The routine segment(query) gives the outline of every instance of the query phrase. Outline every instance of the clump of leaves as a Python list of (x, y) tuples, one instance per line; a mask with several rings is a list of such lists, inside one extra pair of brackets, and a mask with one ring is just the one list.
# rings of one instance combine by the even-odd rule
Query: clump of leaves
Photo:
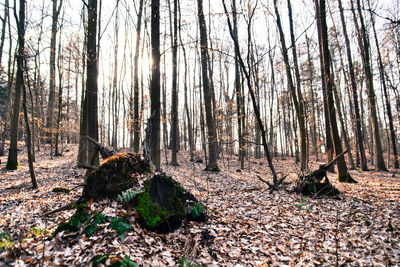
[(194, 219), (198, 218), (202, 214), (205, 209), (205, 207), (199, 202), (198, 202), (191, 207), (192, 208), (191, 213), (192, 218)]
[(75, 214), (70, 218), (68, 222), (66, 222), (59, 224), (52, 236), (52, 238), (58, 234), (58, 233), (66, 230), (74, 232), (78, 231), (82, 225), (88, 221), (89, 221), (90, 217), (90, 215), (85, 211), (84, 211), (82, 207), (78, 207), (78, 208)]
[[(113, 260), (114, 262), (110, 265), (108, 266), (113, 267), (136, 267), (137, 265), (131, 260), (129, 256), (124, 256), (126, 257), (122, 260), (118, 260), (114, 261), (115, 259), (114, 257)], [(95, 267), (101, 264), (105, 265), (107, 260), (111, 257), (109, 254), (106, 254), (102, 255), (96, 255), (92, 260), (92, 266)]]
[(60, 193), (64, 193), (66, 194), (70, 193), (71, 189), (72, 190), (71, 188), (63, 187), (56, 187), (52, 189), (52, 192)]
[(47, 235), (48, 233), (49, 232), (45, 229), (38, 227), (33, 227), (31, 230), (30, 234), (27, 236), (30, 237), (37, 238), (38, 237), (42, 234)]
[(303, 197), (304, 198), (298, 199), (297, 198), (296, 202), (299, 202), (294, 205), (298, 208), (299, 211), (303, 210), (304, 206), (306, 210), (307, 212), (308, 210), (308, 212), (312, 210), (312, 206), (310, 204), (307, 208), (306, 206), (308, 205), (307, 198)]
[(143, 192), (144, 192), (143, 189), (136, 190), (128, 189), (117, 196), (118, 201), (123, 203), (127, 203), (135, 199), (137, 195)]
[(4, 232), (0, 233), (0, 251), (4, 249), (7, 250), (11, 249), (14, 243), (11, 239), (11, 234), (8, 232)]
[(92, 267), (96, 267), (100, 264), (105, 264), (107, 259), (108, 259), (110, 255), (109, 254), (106, 254), (102, 255), (97, 255), (93, 257), (92, 262)]
[(179, 266), (182, 267), (202, 267), (202, 265), (194, 264), (189, 260), (185, 257), (181, 258), (178, 262)]
[(106, 222), (106, 217), (105, 215), (100, 213), (97, 213), (92, 216), (92, 217), (86, 224), (85, 229), (84, 227), (83, 233), (88, 237), (92, 236), (96, 231), (98, 229), (98, 225)]
[(117, 267), (117, 266), (120, 267), (136, 267), (137, 265), (131, 260), (129, 256), (125, 256), (124, 260), (119, 263), (120, 264), (116, 263), (114, 263), (110, 266)]
[(132, 227), (125, 219), (118, 217), (116, 218), (112, 218), (109, 226), (107, 227), (116, 231), (118, 236), (121, 240), (124, 240), (125, 238), (125, 234), (131, 230), (132, 228)]

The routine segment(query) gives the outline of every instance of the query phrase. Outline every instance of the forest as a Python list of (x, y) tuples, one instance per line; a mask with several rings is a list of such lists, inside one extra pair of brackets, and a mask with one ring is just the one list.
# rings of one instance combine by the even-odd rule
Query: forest
[(214, 0), (112, 0), (1, 0), (0, 8), (0, 266), (396, 266), (400, 266), (400, 2), (396, 0)]

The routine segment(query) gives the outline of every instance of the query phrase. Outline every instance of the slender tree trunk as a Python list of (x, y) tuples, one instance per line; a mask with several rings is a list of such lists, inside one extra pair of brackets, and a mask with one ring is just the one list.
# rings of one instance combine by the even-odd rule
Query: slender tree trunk
[(198, 11), (200, 34), (201, 63), (202, 72), (204, 103), (205, 103), (206, 119), (208, 134), (208, 147), (209, 161), (206, 169), (210, 171), (219, 171), (219, 168), (217, 164), (217, 158), (218, 154), (216, 130), (214, 118), (212, 112), (212, 95), (209, 82), (208, 73), (208, 63), (207, 61), (208, 57), (207, 32), (203, 10), (203, 0), (198, 0)]
[(261, 131), (262, 142), (264, 149), (264, 153), (267, 159), (268, 164), (273, 176), (273, 185), (275, 189), (278, 189), (279, 184), (278, 183), (277, 175), (273, 164), (272, 159), (267, 142), (266, 137), (265, 129), (262, 121), (260, 113), (252, 86), (251, 85), (251, 78), (246, 68), (243, 60), (240, 54), (240, 49), (238, 39), (235, 37), (232, 26), (226, 6), (224, 0), (222, 2), (227, 19), (229, 31), (231, 37), (234, 43), (235, 51), (236, 49), (238, 57), (236, 59), (240, 65), (243, 72), (246, 78), (247, 82), (248, 89), (252, 100), (253, 107), (259, 127)]
[[(11, 130), (10, 144), (8, 158), (6, 166), (6, 169), (11, 170), (15, 170), (20, 167), (17, 157), (17, 149), (19, 121), (20, 101), (21, 97), (21, 93), (23, 85), (23, 73), (22, 64), (17, 64), (17, 72), (15, 86), (15, 93), (14, 97), (13, 110), (11, 118)], [(19, 16), (17, 16), (15, 7), (14, 11), (14, 15), (17, 22), (18, 32), (18, 51), (16, 57), (17, 61), (24, 59), (25, 49), (24, 45), (25, 29), (25, 0), (20, 0)]]
[(193, 156), (194, 147), (193, 134), (191, 118), (189, 110), (188, 99), (187, 90), (188, 92), (187, 75), (188, 70), (187, 59), (186, 50), (182, 40), (181, 29), (181, 16), (180, 3), (178, 3), (179, 13), (179, 35), (180, 43), (182, 48), (184, 60), (184, 106), (187, 119), (187, 126), (188, 136), (190, 155), (190, 160), (192, 161), (194, 160)]
[(385, 76), (385, 70), (383, 65), (381, 53), (377, 35), (375, 27), (375, 23), (373, 15), (371, 10), (370, 1), (368, 0), (368, 3), (370, 12), (372, 27), (374, 35), (375, 43), (376, 44), (378, 59), (377, 57), (378, 62), (380, 77), (384, 94), (385, 100), (386, 110), (388, 118), (389, 127), (391, 140), (393, 151), (394, 160), (393, 162), (395, 170), (399, 168), (399, 161), (397, 149), (397, 144), (396, 135), (393, 123), (393, 118), (390, 101), (389, 99)]
[[(328, 162), (332, 160), (334, 151), (333, 150), (332, 135), (331, 137), (329, 114), (327, 99), (327, 91), (326, 86), (327, 88), (326, 82), (324, 78), (321, 78), (322, 84), (322, 91), (324, 108), (324, 112), (325, 132), (326, 150)], [(318, 32), (318, 37), (320, 53), (320, 60), (321, 74), (324, 73), (323, 60), (323, 49), (322, 45), (321, 26), (319, 4), (318, 0), (315, 0), (316, 16), (316, 20)], [(328, 170), (332, 172), (333, 172), (334, 165), (332, 164), (330, 168)]]
[(378, 119), (376, 112), (376, 97), (373, 84), (373, 78), (372, 71), (370, 63), (370, 50), (369, 39), (364, 22), (360, 0), (357, 0), (357, 5), (360, 22), (360, 26), (359, 28), (354, 8), (353, 1), (351, 1), (352, 9), (354, 20), (357, 30), (360, 49), (362, 58), (368, 96), (369, 106), (372, 128), (372, 132), (374, 140), (375, 167), (377, 171), (386, 171), (387, 169), (384, 161), (381, 141), (380, 136), (379, 124)]
[(50, 43), (50, 72), (49, 91), (48, 106), (47, 129), (47, 136), (49, 137), (50, 147), (50, 157), (53, 158), (53, 133), (54, 111), (55, 92), (56, 66), (56, 52), (57, 28), (58, 18), (61, 8), (63, 0), (59, 0), (59, 4), (57, 5), (58, 0), (52, 0), (52, 6), (53, 10), (52, 17), (51, 38)]
[(6, 28), (8, 19), (9, 19), (9, 0), (5, 0), (4, 5), (4, 16), (2, 19), (2, 26), (0, 40), (0, 70), (2, 70), (2, 58), (4, 45)]
[(151, 90), (151, 116), (153, 116), (153, 122), (151, 132), (150, 142), (151, 148), (151, 160), (158, 170), (160, 167), (160, 9), (160, 0), (151, 0), (151, 50), (153, 63), (152, 67)]
[(173, 40), (172, 53), (172, 82), (171, 115), (172, 129), (171, 133), (172, 141), (172, 153), (171, 164), (177, 167), (178, 163), (177, 161), (178, 143), (178, 132), (179, 128), (178, 111), (178, 100), (177, 77), (177, 58), (178, 42), (178, 38), (177, 33), (178, 35), (177, 27), (178, 23), (177, 8), (177, 4), (178, 6), (177, 0), (174, 0), (173, 15), (173, 34), (172, 36)]
[[(242, 115), (243, 97), (241, 91), (241, 83), (239, 71), (239, 64), (237, 60), (235, 60), (235, 80), (234, 82), (236, 98), (237, 110), (238, 128), (239, 150), (238, 154), (240, 162), (241, 169), (244, 169), (244, 158), (245, 156), (244, 139), (243, 133), (244, 129), (244, 112)], [(236, 0), (232, 0), (232, 12), (233, 16), (232, 17), (233, 29), (234, 39), (238, 39), (237, 13), (236, 8)], [(238, 58), (238, 53), (235, 48), (235, 58)]]
[[(38, 184), (35, 175), (33, 163), (32, 150), (31, 134), (29, 124), (28, 114), (27, 110), (26, 91), (25, 83), (23, 81), (22, 84), (23, 102), (22, 104), (24, 115), (25, 124), (26, 136), (27, 152), (28, 156), (28, 161), (30, 173), (31, 180), (33, 189), (37, 189), (38, 188)], [(25, 55), (21, 55), (23, 56), (18, 56), (17, 60), (18, 70), (19, 71), (23, 72), (24, 67)], [(24, 6), (25, 5), (22, 0), (21, 2), (20, 0), (20, 5)], [(20, 74), (21, 76), (23, 80), (23, 73)], [(21, 12), (20, 14), (20, 19), (21, 17)], [(21, 34), (18, 35), (21, 36)]]
[[(58, 106), (58, 110), (56, 123), (55, 144), (55, 156), (60, 156), (61, 154), (60, 150), (59, 149), (59, 144), (61, 140), (61, 134), (60, 127), (62, 115), (62, 107), (63, 87), (62, 83), (63, 77), (63, 52), (61, 48), (61, 28), (59, 37), (60, 36), (58, 48), (58, 60), (57, 65), (59, 77), (59, 85)], [(63, 16), (62, 19), (63, 21)]]
[(361, 170), (365, 171), (368, 170), (367, 166), (367, 162), (365, 153), (364, 144), (361, 126), (361, 122), (359, 106), (358, 101), (357, 87), (352, 59), (350, 41), (347, 32), (346, 24), (341, 0), (338, 0), (339, 7), (343, 33), (345, 39), (346, 47), (346, 51), (349, 67), (350, 79), (352, 91), (353, 99), (354, 109), (356, 124), (356, 130), (357, 136), (356, 134), (358, 148), (360, 153)]
[[(319, 0), (319, 13), (317, 17), (320, 21), (321, 41), (323, 65), (323, 79), (325, 80), (326, 88), (326, 92), (328, 107), (329, 114), (330, 130), (332, 138), (334, 150), (336, 156), (342, 154), (342, 148), (341, 141), (339, 136), (338, 131), (336, 120), (336, 113), (334, 104), (333, 91), (335, 85), (330, 70), (330, 62), (331, 60), (328, 45), (328, 39), (326, 19), (325, 0)], [(356, 182), (350, 175), (348, 171), (346, 163), (343, 155), (336, 161), (338, 172), (338, 180), (342, 182)], [(317, 0), (316, 1), (318, 6)]]
[(290, 4), (290, 0), (288, 0), (289, 22), (290, 27), (291, 43), (292, 50), (295, 70), (296, 80), (296, 88), (295, 88), (292, 77), (290, 64), (286, 46), (285, 39), (278, 9), (277, 4), (277, 0), (274, 0), (274, 6), (280, 39), (283, 58), (284, 58), (289, 89), (291, 93), (296, 114), (299, 125), (300, 136), (301, 152), (301, 170), (304, 171), (307, 167), (307, 147), (306, 136), (305, 117), (304, 102), (301, 91), (300, 84), (300, 74), (297, 61), (297, 56), (294, 33), (291, 5)]
[(315, 101), (313, 84), (314, 76), (314, 72), (313, 65), (311, 57), (310, 48), (310, 40), (306, 35), (307, 56), (307, 62), (309, 73), (309, 90), (311, 99), (310, 103), (311, 107), (311, 121), (310, 128), (312, 144), (313, 148), (313, 152), (316, 157), (316, 161), (320, 160), (319, 159), (318, 151), (317, 136), (317, 125), (315, 115), (316, 112), (315, 109), (316, 104)]
[(136, 36), (135, 54), (134, 59), (134, 84), (133, 107), (134, 111), (133, 126), (134, 135), (133, 140), (133, 146), (135, 153), (139, 153), (140, 135), (140, 129), (139, 106), (139, 78), (138, 76), (139, 66), (138, 62), (139, 60), (140, 44), (141, 28), (143, 8), (143, 0), (140, 0), (139, 7), (139, 11), (137, 19)]

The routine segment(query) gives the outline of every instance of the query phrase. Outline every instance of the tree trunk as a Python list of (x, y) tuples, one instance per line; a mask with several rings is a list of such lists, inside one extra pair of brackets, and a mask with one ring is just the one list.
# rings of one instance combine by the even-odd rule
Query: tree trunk
[[(327, 99), (327, 91), (326, 87), (327, 87), (325, 79), (322, 76), (321, 80), (322, 84), (322, 90), (324, 109), (325, 134), (326, 148), (327, 158), (329, 162), (333, 159), (333, 152), (332, 135), (331, 137), (329, 114)], [(319, 4), (318, 0), (315, 0), (316, 12), (316, 21), (318, 33), (318, 37), (320, 54), (320, 62), (321, 74), (325, 73), (324, 72), (323, 61), (323, 49), (322, 45), (321, 26)], [(327, 170), (333, 172), (335, 166), (331, 165), (329, 169)]]
[[(10, 144), (8, 158), (6, 166), (6, 169), (11, 170), (15, 170), (20, 167), (17, 157), (18, 127), (19, 129), (19, 119), (20, 103), (21, 93), (24, 81), (23, 80), (23, 73), (22, 64), (18, 64), (17, 65), (17, 72), (15, 84), (15, 93), (14, 97), (13, 110), (11, 118), (11, 130)], [(25, 0), (20, 0), (19, 16), (17, 16), (15, 7), (14, 11), (14, 15), (17, 22), (18, 32), (18, 51), (16, 56), (17, 62), (21, 59), (20, 63), (24, 57), (25, 51), (25, 44), (24, 40), (25, 34)]]
[(177, 159), (178, 145), (178, 132), (179, 128), (178, 111), (178, 100), (177, 77), (177, 58), (178, 42), (178, 38), (177, 33), (178, 35), (177, 27), (178, 23), (177, 10), (177, 4), (178, 6), (177, 0), (174, 0), (173, 15), (173, 31), (172, 36), (173, 40), (172, 53), (172, 89), (171, 96), (172, 94), (171, 103), (171, 114), (172, 130), (171, 128), (172, 150), (171, 165), (176, 166), (178, 165)]
[(4, 5), (4, 16), (2, 19), (2, 25), (0, 41), (0, 70), (2, 70), (2, 59), (4, 44), (6, 28), (7, 24), (7, 20), (9, 19), (9, 0), (5, 0)]
[(63, 0), (59, 0), (58, 7), (57, 4), (58, 0), (52, 0), (52, 25), (51, 29), (50, 52), (50, 73), (49, 90), (48, 105), (47, 128), (47, 137), (49, 137), (50, 147), (50, 157), (53, 158), (53, 132), (54, 112), (55, 90), (55, 83), (56, 75), (55, 77), (56, 65), (56, 41), (58, 17), (60, 12)]
[(372, 127), (372, 131), (374, 140), (375, 167), (377, 171), (387, 171), (383, 156), (380, 134), (376, 105), (376, 97), (373, 84), (373, 77), (370, 62), (370, 52), (369, 39), (364, 22), (360, 0), (357, 0), (357, 4), (359, 17), (360, 21), (360, 27), (358, 27), (358, 24), (354, 9), (353, 1), (351, 1), (353, 15), (355, 24), (357, 29), (359, 45), (362, 58), (368, 96), (370, 114)]
[(294, 33), (291, 7), (290, 0), (288, 0), (289, 22), (290, 27), (291, 43), (292, 48), (296, 79), (296, 88), (295, 88), (292, 77), (290, 64), (286, 46), (285, 39), (282, 27), (279, 13), (277, 5), (277, 0), (274, 0), (274, 6), (280, 39), (281, 45), (281, 49), (285, 64), (289, 90), (290, 90), (292, 97), (297, 119), (299, 124), (300, 137), (301, 151), (301, 170), (304, 171), (307, 167), (307, 151), (306, 134), (305, 119), (304, 102), (301, 91), (300, 84), (300, 75), (297, 60), (297, 56)]
[(139, 66), (138, 62), (139, 60), (140, 44), (141, 28), (143, 8), (143, 0), (140, 0), (139, 7), (139, 11), (137, 19), (136, 36), (135, 54), (134, 59), (134, 84), (133, 107), (134, 111), (133, 126), (134, 135), (133, 140), (133, 144), (134, 152), (137, 153), (139, 152), (140, 136), (140, 129), (139, 106), (139, 79), (138, 74)]
[(150, 140), (151, 150), (151, 160), (158, 170), (160, 167), (160, 9), (160, 0), (151, 0), (151, 51), (153, 63), (152, 67), (151, 88), (151, 113), (154, 117), (153, 118), (153, 123), (152, 127)]
[(181, 16), (180, 3), (178, 3), (179, 13), (179, 35), (180, 43), (182, 48), (184, 60), (184, 106), (187, 119), (187, 126), (188, 136), (190, 155), (190, 160), (193, 161), (194, 159), (193, 157), (194, 145), (192, 128), (192, 124), (189, 109), (187, 91), (188, 91), (187, 76), (188, 67), (187, 63), (187, 59), (186, 50), (182, 40), (181, 29)]
[(396, 135), (393, 123), (393, 117), (392, 113), (391, 106), (387, 90), (387, 88), (385, 76), (385, 70), (383, 65), (381, 53), (377, 35), (375, 27), (375, 23), (373, 15), (371, 10), (370, 1), (368, 0), (368, 3), (370, 12), (372, 27), (374, 35), (375, 42), (377, 50), (378, 58), (377, 57), (378, 62), (380, 77), (382, 85), (382, 88), (384, 92), (385, 102), (388, 119), (390, 134), (393, 151), (394, 160), (393, 162), (395, 170), (399, 168), (399, 162), (397, 148), (397, 144)]
[[(261, 117), (260, 112), (258, 107), (253, 89), (251, 85), (251, 78), (246, 68), (243, 60), (240, 54), (240, 49), (238, 40), (235, 36), (233, 31), (232, 26), (226, 6), (224, 0), (222, 2), (227, 19), (229, 31), (231, 37), (234, 43), (235, 50), (238, 57), (236, 59), (240, 65), (243, 72), (246, 78), (247, 82), (248, 89), (252, 100), (253, 107), (259, 127), (261, 131), (262, 142), (264, 149), (264, 153), (267, 159), (268, 164), (273, 176), (273, 185), (274, 189), (278, 189), (279, 185), (276, 172), (274, 167), (268, 145), (267, 143), (265, 129)], [(250, 19), (249, 23), (252, 21)], [(253, 11), (254, 13), (255, 7)]]
[(198, 11), (200, 34), (201, 63), (203, 86), (203, 90), (204, 100), (206, 115), (206, 119), (208, 135), (208, 155), (209, 161), (206, 169), (210, 171), (219, 171), (219, 168), (217, 164), (217, 157), (218, 155), (216, 130), (214, 118), (212, 112), (212, 96), (209, 83), (208, 74), (208, 63), (207, 61), (208, 57), (207, 32), (203, 10), (203, 0), (198, 0)]
[[(88, 136), (92, 138), (97, 141), (98, 139), (98, 105), (97, 100), (98, 88), (97, 79), (98, 75), (97, 62), (98, 59), (96, 31), (97, 31), (97, 0), (88, 0), (88, 16), (87, 37), (88, 35), (87, 44), (87, 69), (86, 92), (87, 106)], [(93, 157), (95, 147), (91, 145), (87, 147), (89, 157)], [(96, 157), (95, 161), (90, 163), (91, 165), (98, 166), (98, 157)]]
[[(236, 98), (237, 109), (238, 129), (239, 149), (238, 154), (240, 162), (240, 168), (244, 170), (244, 161), (245, 153), (243, 133), (244, 129), (244, 114), (242, 114), (243, 98), (241, 91), (241, 83), (239, 71), (239, 64), (237, 60), (235, 60), (235, 78), (234, 82)], [(233, 34), (235, 39), (238, 39), (237, 13), (236, 8), (236, 0), (232, 0), (232, 9), (233, 17), (232, 15), (233, 29)], [(238, 58), (238, 53), (235, 48), (235, 58)]]
[[(338, 131), (336, 120), (336, 113), (334, 104), (333, 91), (335, 85), (330, 70), (330, 61), (331, 61), (328, 44), (328, 39), (326, 19), (325, 0), (320, 0), (318, 9), (318, 1), (316, 0), (317, 11), (319, 10), (317, 18), (320, 20), (321, 41), (323, 65), (323, 79), (325, 80), (326, 88), (326, 93), (330, 126), (331, 126), (330, 130), (332, 138), (334, 150), (336, 156), (340, 155), (343, 152), (341, 142)], [(342, 182), (356, 182), (350, 175), (348, 171), (344, 156), (340, 156), (336, 162), (338, 171), (338, 180)]]

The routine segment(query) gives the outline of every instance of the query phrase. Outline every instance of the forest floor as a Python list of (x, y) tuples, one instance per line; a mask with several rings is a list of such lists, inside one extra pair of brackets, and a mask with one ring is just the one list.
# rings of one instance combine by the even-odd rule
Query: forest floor
[[(28, 265), (61, 266), (89, 266), (94, 255), (111, 254), (109, 261), (129, 255), (130, 259), (139, 265), (152, 266), (177, 265), (179, 261), (185, 261), (187, 266), (191, 264), (222, 266), (246, 265), (267, 266), (333, 266), (337, 263), (344, 266), (400, 266), (400, 173), (395, 171), (383, 172), (368, 172), (350, 171), (359, 184), (346, 184), (335, 181), (335, 174), (329, 174), (330, 181), (342, 192), (339, 198), (325, 198), (321, 199), (306, 197), (290, 192), (290, 183), (286, 189), (270, 193), (267, 186), (257, 178), (257, 174), (268, 181), (272, 179), (265, 160), (252, 159), (246, 162), (246, 168), (239, 173), (237, 157), (225, 158), (219, 161), (221, 173), (209, 174), (203, 171), (205, 165), (191, 162), (187, 153), (179, 153), (179, 167), (164, 166), (162, 170), (178, 181), (208, 207), (210, 216), (206, 223), (190, 222), (170, 234), (158, 234), (141, 229), (132, 216), (130, 220), (133, 227), (124, 240), (119, 239), (114, 231), (106, 227), (100, 228), (94, 236), (87, 238), (84, 234), (63, 232), (51, 240), (46, 239), (61, 222), (71, 217), (74, 211), (63, 211), (45, 219), (43, 213), (79, 198), (85, 170), (76, 168), (77, 146), (64, 147), (63, 156), (51, 160), (48, 149), (37, 153), (36, 174), (40, 188), (34, 191), (31, 186), (27, 161), (21, 150), (20, 161), (22, 168), (12, 172), (4, 170), (7, 157), (1, 157), (0, 184), (0, 233), (10, 232), (11, 238), (9, 244), (12, 250), (5, 251), (0, 248), (0, 267), (6, 264), (20, 266)], [(288, 176), (287, 182), (293, 182), (297, 176), (298, 167), (292, 158), (274, 160), (277, 171)], [(114, 201), (105, 200), (91, 205), (91, 209), (101, 211), (105, 214), (126, 214), (120, 204)], [(51, 192), (54, 187), (66, 187), (73, 188), (79, 186), (69, 194)], [(314, 162), (310, 169), (315, 170), (319, 163)], [(4, 246), (6, 238), (0, 243)]]

